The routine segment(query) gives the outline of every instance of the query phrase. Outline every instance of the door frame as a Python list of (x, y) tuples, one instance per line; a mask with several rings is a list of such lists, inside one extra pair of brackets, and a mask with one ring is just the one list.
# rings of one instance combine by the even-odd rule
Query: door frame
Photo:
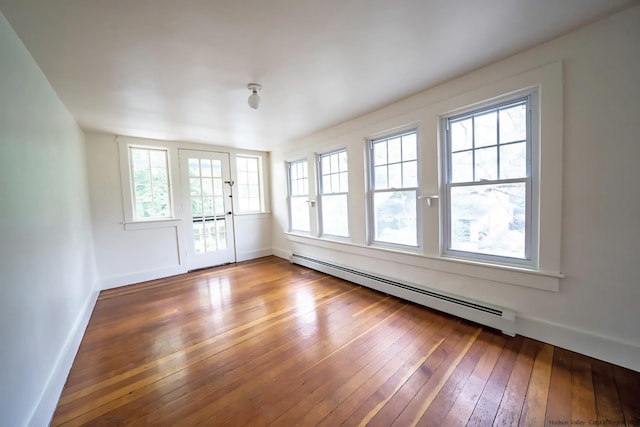
[[(181, 236), (180, 240), (181, 252), (180, 256), (188, 271), (218, 266), (237, 262), (237, 251), (235, 239), (235, 221), (233, 197), (233, 181), (231, 175), (231, 156), (229, 152), (211, 151), (198, 149), (178, 148), (178, 162), (180, 181), (180, 201), (182, 209), (183, 218), (181, 222), (180, 231)], [(188, 158), (215, 158), (222, 162), (222, 182), (223, 210), (226, 217), (225, 227), (227, 248), (224, 256), (215, 261), (215, 255), (218, 251), (208, 252), (208, 259), (195, 253), (193, 221), (189, 175)]]

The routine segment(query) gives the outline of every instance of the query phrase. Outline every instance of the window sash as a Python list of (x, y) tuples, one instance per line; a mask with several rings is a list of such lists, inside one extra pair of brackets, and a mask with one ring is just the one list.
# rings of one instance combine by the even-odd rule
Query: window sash
[[(133, 216), (133, 221), (145, 221), (172, 218), (173, 214), (170, 180), (169, 159), (168, 149), (158, 148), (130, 146), (128, 148), (131, 183), (131, 197)], [(144, 154), (146, 164), (142, 167), (135, 159)], [(160, 162), (152, 159), (152, 154), (161, 153), (163, 158)]]
[[(238, 202), (238, 213), (254, 213), (264, 211), (263, 192), (263, 183), (261, 161), (260, 157), (237, 155), (236, 160), (237, 194)], [(253, 162), (255, 166), (253, 169), (248, 162)]]
[[(349, 237), (348, 215), (349, 211), (348, 206), (348, 190), (349, 186), (348, 173), (348, 160), (346, 148), (345, 148), (322, 154), (318, 156), (318, 169), (320, 178), (319, 183), (319, 198), (320, 228), (323, 235), (342, 237)], [(333, 209), (329, 209), (329, 201), (335, 202), (339, 200), (343, 201), (337, 206), (332, 204)]]
[(290, 230), (293, 231), (310, 232), (310, 218), (307, 204), (309, 195), (308, 180), (309, 180), (308, 167), (308, 161), (305, 159), (288, 163), (288, 181)]
[[(534, 183), (537, 178), (532, 175), (535, 168), (533, 154), (534, 150), (532, 114), (533, 94), (508, 100), (443, 119), (443, 126), (446, 132), (445, 145), (445, 168), (444, 172), (445, 182), (443, 230), (443, 253), (456, 257), (501, 263), (530, 265), (534, 263), (533, 250), (534, 215), (533, 204)], [(458, 191), (481, 189), (489, 193), (503, 186), (517, 186), (519, 183), (524, 187), (524, 207), (522, 211), (524, 218), (524, 235), (522, 241), (523, 249), (507, 248), (509, 241), (518, 239), (504, 237), (498, 240), (497, 247), (502, 245), (502, 249), (488, 248), (480, 249), (483, 233), (476, 223), (474, 231), (472, 223), (479, 221), (473, 217), (473, 213), (468, 214), (468, 220), (457, 218), (461, 222), (456, 229), (453, 223), (455, 197), (451, 193)], [(501, 139), (500, 116), (501, 111), (524, 105), (526, 128), (524, 132), (525, 138), (512, 138), (503, 143)], [(521, 176), (516, 177), (500, 178), (505, 169), (501, 167), (501, 147), (511, 147), (524, 142), (526, 159), (523, 165), (519, 165)], [(477, 145), (475, 118), (495, 113), (497, 119), (495, 143), (489, 144), (485, 141)], [(476, 157), (477, 151), (495, 148), (495, 175), (488, 178), (478, 178), (476, 171), (478, 164)], [(472, 125), (471, 145), (454, 151), (452, 137), (454, 123), (459, 123), (466, 120), (471, 120)], [(473, 169), (469, 179), (456, 180), (454, 174), (454, 164), (453, 155), (459, 153), (471, 153), (472, 159), (469, 166)], [(498, 228), (502, 227), (502, 236), (509, 236), (512, 226), (517, 230), (520, 214), (515, 215), (515, 207), (511, 212), (513, 216), (506, 230), (503, 222)], [(470, 243), (476, 239), (477, 247), (472, 243), (466, 248), (461, 247), (454, 234), (469, 232)], [(510, 212), (512, 198), (509, 193), (508, 201), (503, 207), (506, 212)], [(493, 203), (489, 209), (496, 210), (500, 203)], [(479, 202), (473, 205), (473, 211), (478, 211)]]
[[(418, 176), (419, 164), (417, 128), (374, 139), (369, 141), (369, 185), (370, 189), (369, 206), (369, 241), (373, 244), (385, 246), (394, 246), (414, 250), (419, 247), (420, 220), (418, 200)], [(413, 206), (407, 212), (406, 207), (406, 201), (413, 202)], [(395, 148), (389, 148), (389, 144), (395, 144)], [(394, 197), (399, 200), (391, 201)], [(386, 178), (383, 182), (382, 175)]]

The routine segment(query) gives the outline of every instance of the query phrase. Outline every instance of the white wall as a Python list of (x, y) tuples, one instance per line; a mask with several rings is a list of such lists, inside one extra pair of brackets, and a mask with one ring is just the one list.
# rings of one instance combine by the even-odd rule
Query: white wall
[[(286, 257), (293, 252), (304, 254), (510, 308), (517, 312), (519, 333), (640, 371), (640, 229), (636, 224), (640, 216), (639, 190), (640, 170), (636, 164), (640, 156), (638, 106), (640, 102), (640, 6), (631, 9), (555, 40), (427, 90), (390, 106), (279, 148), (272, 153), (273, 235), (274, 253)], [(504, 283), (502, 270), (495, 270), (481, 279), (459, 273), (425, 253), (414, 255), (386, 252), (366, 247), (364, 219), (364, 140), (374, 133), (409, 123), (418, 123), (423, 137), (435, 141), (437, 117), (426, 113), (434, 106), (468, 93), (506, 81), (529, 71), (561, 61), (563, 70), (563, 129), (562, 198), (560, 270), (564, 275), (557, 292)], [(287, 233), (286, 181), (285, 162), (342, 146), (349, 148), (352, 246), (309, 237), (293, 236)], [(425, 194), (437, 189), (437, 173), (425, 169), (424, 176), (433, 178), (433, 188), (424, 188)], [(437, 216), (437, 209), (427, 214)]]
[[(116, 135), (92, 132), (86, 132), (86, 143), (92, 218), (98, 273), (102, 289), (125, 285), (186, 272), (188, 268), (179, 255), (180, 234), (184, 228), (181, 220), (155, 227), (140, 229), (125, 229), (120, 166), (119, 145), (116, 141)], [(271, 254), (271, 216), (269, 212), (246, 215), (235, 215), (236, 249), (238, 262)], [(174, 180), (173, 187), (174, 204), (179, 218), (181, 197), (176, 150), (180, 148), (230, 153), (231, 157), (231, 173), (234, 174), (235, 154), (256, 154), (264, 157), (265, 179), (269, 183), (269, 153), (240, 151), (226, 147), (180, 142), (158, 141), (128, 137), (121, 137), (128, 143), (168, 147), (170, 155), (170, 166)], [(265, 195), (269, 209), (268, 187)]]
[(2, 14), (0, 16), (0, 153), (0, 424), (10, 426), (45, 425), (49, 422), (97, 295), (94, 291), (97, 279), (94, 258), (83, 142), (83, 134)]

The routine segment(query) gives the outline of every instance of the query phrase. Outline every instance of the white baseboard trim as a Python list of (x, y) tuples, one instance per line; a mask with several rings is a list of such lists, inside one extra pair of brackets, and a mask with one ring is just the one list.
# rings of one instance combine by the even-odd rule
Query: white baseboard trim
[(265, 248), (267, 249), (262, 249), (245, 252), (239, 253), (237, 255), (237, 261), (240, 262), (264, 257), (272, 255), (272, 248)]
[(522, 316), (518, 316), (517, 323), (517, 334), (541, 341), (623, 367), (640, 372), (640, 346), (633, 343), (616, 340), (611, 338), (539, 319)]
[(128, 285), (148, 281), (185, 273), (188, 271), (184, 266), (178, 265), (165, 268), (144, 271), (127, 275), (111, 277), (110, 278), (102, 279), (100, 283), (100, 289), (105, 290)]
[(92, 314), (99, 294), (99, 290), (95, 290), (89, 296), (69, 333), (62, 349), (57, 359), (46, 386), (37, 405), (28, 425), (35, 427), (48, 426), (51, 421), (65, 384)]
[(276, 249), (275, 247), (271, 249), (271, 254), (280, 258), (287, 259), (285, 260), (290, 260), (292, 253), (291, 251), (288, 251), (277, 248)]
[[(634, 343), (617, 340), (612, 338), (540, 319), (517, 315), (517, 321), (516, 334), (541, 341), (623, 367), (640, 372), (640, 345)], [(271, 251), (273, 255), (287, 260), (291, 258), (292, 252), (274, 247)]]

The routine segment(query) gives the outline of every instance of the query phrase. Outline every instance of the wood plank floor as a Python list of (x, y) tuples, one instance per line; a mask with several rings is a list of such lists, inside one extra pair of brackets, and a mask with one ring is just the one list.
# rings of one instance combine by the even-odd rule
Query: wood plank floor
[(497, 332), (269, 256), (257, 260), (101, 292), (51, 425), (132, 426), (188, 426), (199, 425), (232, 426), (364, 426), (475, 426), (496, 425), (513, 426), (578, 425), (640, 425), (640, 374), (524, 337), (509, 338)]

